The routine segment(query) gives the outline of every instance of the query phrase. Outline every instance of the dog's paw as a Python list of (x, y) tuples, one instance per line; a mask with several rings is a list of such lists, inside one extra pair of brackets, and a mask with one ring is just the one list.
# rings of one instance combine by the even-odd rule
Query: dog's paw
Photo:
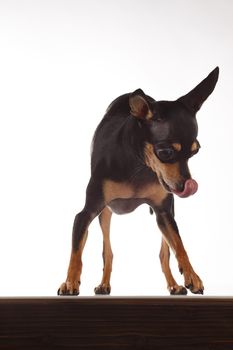
[(111, 291), (111, 286), (108, 284), (109, 285), (105, 284), (100, 284), (99, 286), (94, 289), (95, 294), (98, 295), (109, 295)]
[(170, 293), (170, 295), (187, 295), (187, 289), (185, 287), (177, 285), (173, 285), (175, 286), (169, 286), (168, 289)]
[(193, 294), (204, 294), (204, 287), (202, 282), (199, 276), (193, 271), (187, 276), (185, 276), (185, 287), (190, 290)]
[(190, 285), (186, 285), (186, 289), (187, 288), (194, 294), (199, 294), (203, 295), (204, 293), (204, 286), (200, 287), (196, 287), (191, 284)]
[(79, 287), (80, 283), (78, 282), (65, 282), (64, 284), (63, 282), (58, 290), (57, 294), (61, 296), (75, 296), (79, 295)]

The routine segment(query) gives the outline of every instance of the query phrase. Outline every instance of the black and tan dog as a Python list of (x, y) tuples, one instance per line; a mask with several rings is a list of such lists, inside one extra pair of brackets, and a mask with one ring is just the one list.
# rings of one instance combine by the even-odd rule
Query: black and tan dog
[[(194, 194), (198, 188), (197, 182), (191, 177), (188, 165), (188, 159), (198, 152), (200, 147), (197, 137), (198, 128), (196, 118), (196, 113), (200, 108), (202, 104), (213, 91), (218, 79), (219, 68), (217, 67), (198, 85), (190, 92), (175, 101), (156, 101), (139, 89), (134, 92), (123, 95), (114, 100), (108, 108), (94, 135), (91, 163), (91, 177), (86, 192), (86, 202), (82, 211), (75, 217), (73, 229), (71, 257), (66, 282), (61, 285), (58, 291), (58, 295), (78, 295), (82, 268), (82, 254), (88, 233), (88, 226), (95, 217), (99, 215), (99, 220), (103, 233), (103, 257), (104, 265), (102, 281), (95, 290), (95, 294), (109, 294), (111, 289), (110, 284), (110, 278), (112, 267), (112, 253), (109, 234), (112, 213), (122, 214), (131, 212), (145, 202), (156, 215), (158, 225), (162, 233), (162, 244), (160, 254), (161, 265), (171, 294), (186, 294), (188, 287), (194, 294), (202, 294), (204, 289), (202, 281), (191, 266), (187, 253), (184, 248), (174, 217), (174, 194), (184, 198)], [(175, 254), (180, 272), (184, 275), (184, 287), (177, 284), (171, 272), (169, 264), (170, 247)]]

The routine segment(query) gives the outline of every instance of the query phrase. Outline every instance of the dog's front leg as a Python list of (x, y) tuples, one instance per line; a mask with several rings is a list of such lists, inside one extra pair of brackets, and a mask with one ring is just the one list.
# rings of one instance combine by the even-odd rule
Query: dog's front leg
[(174, 278), (171, 271), (169, 262), (170, 258), (170, 249), (167, 243), (163, 237), (162, 238), (161, 249), (159, 254), (162, 270), (165, 276), (167, 283), (167, 287), (171, 295), (186, 295), (187, 293), (187, 289), (183, 286), (178, 284)]
[[(197, 294), (203, 294), (204, 289), (203, 284), (201, 280), (194, 270), (190, 263), (187, 253), (184, 248), (181, 238), (179, 234), (178, 228), (173, 216), (170, 210), (160, 208), (156, 210), (157, 222), (160, 229), (163, 235), (164, 239), (168, 245), (173, 251), (177, 259), (180, 272), (184, 275), (184, 280), (186, 288), (189, 288), (192, 293)], [(166, 258), (165, 261), (164, 267), (166, 264)], [(164, 246), (167, 249), (166, 246)]]

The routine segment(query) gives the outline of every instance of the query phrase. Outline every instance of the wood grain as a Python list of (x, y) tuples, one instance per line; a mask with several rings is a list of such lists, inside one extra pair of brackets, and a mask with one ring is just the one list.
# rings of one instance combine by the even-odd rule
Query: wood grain
[(85, 349), (104, 349), (108, 350), (115, 349), (156, 349), (189, 350), (193, 349), (208, 350), (233, 350), (233, 298), (189, 297), (143, 297), (127, 298), (101, 297), (66, 297), (44, 298), (0, 298), (0, 349)]

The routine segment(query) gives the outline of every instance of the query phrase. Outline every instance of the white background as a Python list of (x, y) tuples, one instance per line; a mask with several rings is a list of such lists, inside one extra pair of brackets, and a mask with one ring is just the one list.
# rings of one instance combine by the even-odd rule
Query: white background
[[(176, 218), (184, 243), (194, 267), (205, 283), (205, 295), (233, 295), (233, 281), (232, 183), (233, 175), (232, 165), (233, 123), (232, 108), (233, 92), (233, 2), (228, 0), (47, 0), (0, 0), (0, 160), (1, 164), (0, 199), (0, 296), (56, 295), (57, 287), (65, 280), (70, 253), (72, 224), (75, 214), (83, 208), (85, 196), (85, 190), (90, 174), (90, 145), (93, 133), (110, 102), (120, 94), (140, 88), (156, 99), (175, 99), (186, 93), (208, 75), (215, 66), (220, 65), (220, 78), (215, 90), (198, 114), (199, 128), (199, 140), (202, 146), (200, 153), (189, 162), (192, 174), (199, 184), (199, 192), (189, 199), (176, 199)], [(158, 257), (160, 246), (161, 235), (156, 225), (155, 216), (151, 216), (147, 206), (142, 206), (130, 215), (113, 217), (111, 234), (114, 254), (112, 281), (112, 295), (167, 295), (165, 279), (162, 274)], [(89, 235), (83, 258), (84, 266), (83, 270), (81, 295), (93, 295), (93, 289), (101, 281), (102, 265), (102, 240), (100, 228), (96, 219), (90, 226)], [(178, 274), (177, 263), (172, 259), (173, 272), (181, 284), (183, 278)]]

